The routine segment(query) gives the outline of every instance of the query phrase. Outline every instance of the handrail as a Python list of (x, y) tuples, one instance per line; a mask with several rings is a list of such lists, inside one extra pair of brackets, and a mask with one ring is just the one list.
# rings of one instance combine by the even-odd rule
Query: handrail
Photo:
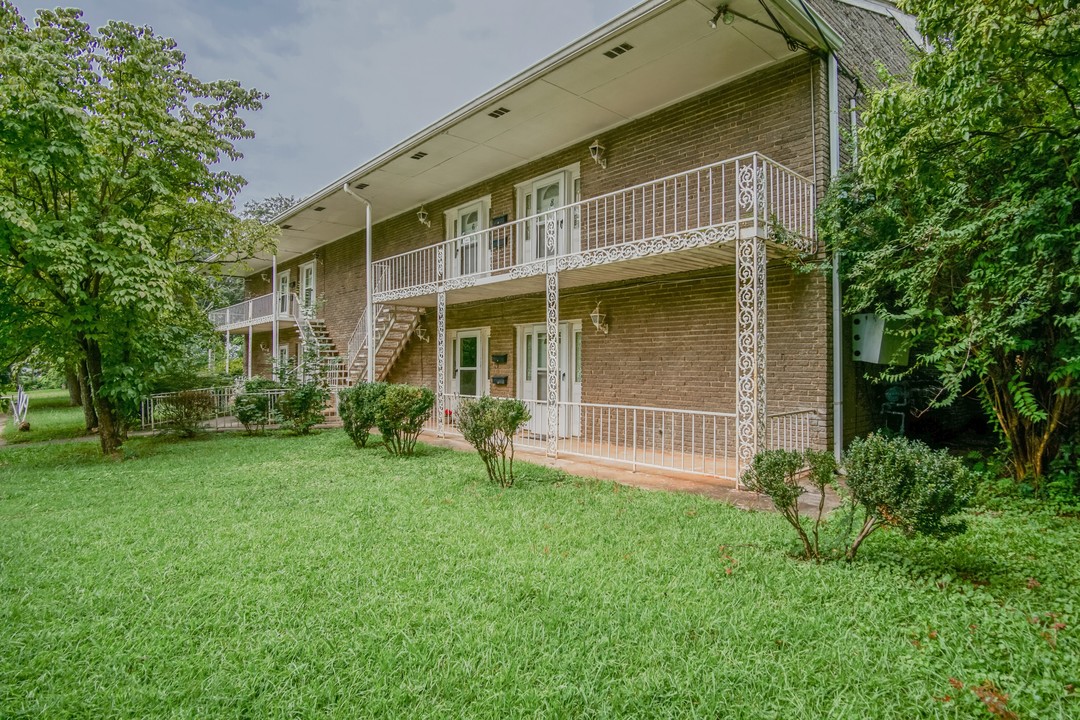
[(768, 233), (777, 227), (786, 231), (773, 237), (802, 251), (813, 250), (815, 187), (811, 180), (758, 153), (749, 153), (524, 216), (506, 223), (373, 261), (374, 291), (382, 300), (393, 300), (433, 292), (437, 284), (457, 280), (470, 284), (473, 278), (530, 275), (544, 271), (537, 261), (559, 257), (580, 256), (566, 262), (593, 264), (616, 261), (626, 256), (609, 252), (610, 247), (655, 243), (659, 239), (704, 232), (711, 228), (726, 228), (724, 233), (715, 233), (712, 242), (735, 238), (743, 230)]

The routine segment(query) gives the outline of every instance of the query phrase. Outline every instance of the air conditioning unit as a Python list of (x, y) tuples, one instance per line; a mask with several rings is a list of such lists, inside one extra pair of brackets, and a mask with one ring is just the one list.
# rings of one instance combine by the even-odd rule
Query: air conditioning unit
[(852, 358), (856, 361), (903, 366), (908, 364), (910, 344), (899, 334), (900, 324), (896, 321), (888, 321), (873, 314), (857, 314), (852, 318)]

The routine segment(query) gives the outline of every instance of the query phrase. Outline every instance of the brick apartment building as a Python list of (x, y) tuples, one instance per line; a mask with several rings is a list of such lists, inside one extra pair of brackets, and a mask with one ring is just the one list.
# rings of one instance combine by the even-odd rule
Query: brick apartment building
[(694, 0), (648, 0), (331, 184), (274, 220), (281, 230), (277, 255), (251, 264), (246, 302), (212, 313), (220, 331), (245, 338), (245, 373), (269, 375), (271, 358), (292, 362), (308, 342), (325, 356), (338, 386), (368, 378), (427, 385), (438, 393), (431, 432), (453, 434), (454, 410), (461, 398), (483, 394), (524, 399), (534, 416), (518, 441), (553, 454), (569, 454), (734, 478), (757, 451), (769, 447), (836, 449), (861, 430), (868, 416), (854, 400), (854, 375), (837, 304), (839, 290), (826, 274), (795, 272), (790, 259), (820, 252), (813, 227), (814, 204), (845, 159), (852, 98), (876, 77), (876, 63), (902, 74), (918, 41), (912, 19), (881, 0), (735, 0), (719, 6)]

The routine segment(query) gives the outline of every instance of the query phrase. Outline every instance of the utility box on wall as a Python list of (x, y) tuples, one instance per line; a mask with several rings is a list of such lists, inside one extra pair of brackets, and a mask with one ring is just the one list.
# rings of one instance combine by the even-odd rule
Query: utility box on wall
[(899, 325), (895, 321), (889, 322), (873, 314), (854, 315), (852, 321), (852, 355), (854, 360), (878, 364), (907, 365), (909, 356), (909, 346), (898, 333)]

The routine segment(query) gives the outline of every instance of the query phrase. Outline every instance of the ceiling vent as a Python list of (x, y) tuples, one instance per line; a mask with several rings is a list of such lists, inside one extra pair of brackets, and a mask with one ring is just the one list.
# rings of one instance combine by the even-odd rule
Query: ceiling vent
[(428, 153), (421, 151), (417, 151), (415, 154), (411, 155), (411, 159), (418, 160), (422, 159), (428, 155)]
[(609, 58), (614, 59), (623, 54), (633, 49), (633, 46), (625, 42), (602, 53)]
[(369, 187), (368, 183), (361, 182), (354, 185), (355, 190), (356, 189), (365, 189)]
[(498, 118), (510, 112), (510, 110), (504, 107), (500, 107), (488, 113), (489, 116), (493, 118)]
[(325, 210), (325, 206), (318, 206), (313, 208), (313, 211), (317, 212), (321, 212)]

